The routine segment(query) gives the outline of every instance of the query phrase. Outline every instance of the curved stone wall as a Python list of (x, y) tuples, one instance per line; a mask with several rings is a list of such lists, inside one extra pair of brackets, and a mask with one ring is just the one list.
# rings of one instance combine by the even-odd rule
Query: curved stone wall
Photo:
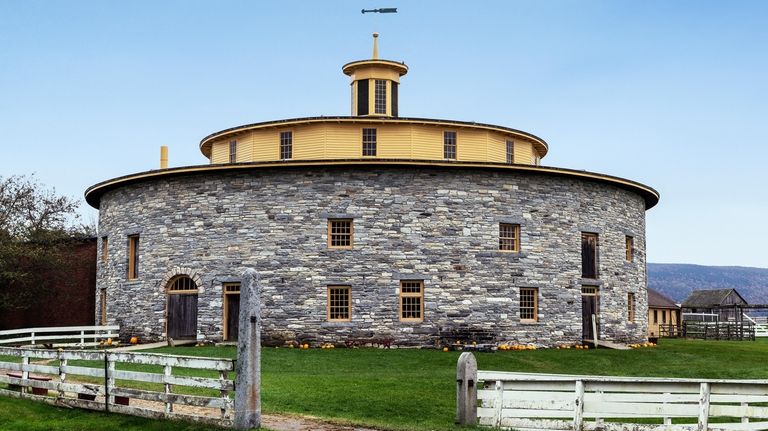
[[(137, 335), (147, 340), (163, 338), (165, 330), (165, 284), (170, 274), (189, 273), (199, 281), (198, 330), (210, 339), (221, 339), (223, 322), (222, 283), (234, 281), (250, 266), (260, 271), (263, 287), (263, 320), (265, 337), (275, 343), (295, 339), (337, 342), (391, 338), (399, 345), (432, 345), (439, 336), (465, 331), (486, 331), (497, 340), (546, 345), (581, 341), (581, 231), (599, 233), (599, 282), (599, 298), (601, 338), (618, 341), (639, 341), (645, 338), (647, 323), (645, 256), (645, 201), (637, 194), (606, 184), (560, 176), (464, 168), (352, 167), (282, 169), (182, 176), (148, 180), (106, 192), (101, 199), (99, 233), (109, 237), (109, 258), (98, 268), (98, 287), (107, 289), (109, 323), (121, 324), (123, 335)], [(424, 322), (407, 324), (398, 320), (398, 292), (400, 279), (424, 279)], [(352, 322), (326, 322), (327, 285), (352, 286)], [(327, 218), (345, 217), (354, 218), (354, 250), (339, 250), (327, 248)], [(538, 287), (539, 320), (534, 323), (519, 322), (519, 288)], [(498, 252), (498, 223), (521, 223), (521, 253)], [(138, 280), (126, 281), (128, 240), (130, 234), (140, 234)], [(634, 291), (636, 299), (635, 323), (627, 321), (627, 296)], [(625, 235), (634, 236), (634, 262), (625, 262)]]

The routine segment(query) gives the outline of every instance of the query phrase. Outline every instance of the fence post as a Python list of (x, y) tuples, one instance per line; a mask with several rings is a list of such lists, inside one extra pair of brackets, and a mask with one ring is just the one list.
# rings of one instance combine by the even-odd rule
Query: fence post
[(575, 383), (575, 398), (576, 396), (574, 407), (574, 422), (573, 429), (576, 431), (582, 431), (583, 427), (583, 414), (584, 392), (584, 382), (581, 380), (577, 380)]
[(477, 421), (477, 363), (474, 355), (470, 352), (465, 352), (460, 355), (457, 364), (456, 391), (456, 415), (455, 422), (460, 425), (476, 425)]
[(235, 396), (235, 409), (234, 428), (240, 430), (247, 430), (253, 428), (260, 428), (261, 416), (260, 383), (260, 360), (261, 346), (260, 315), (260, 285), (257, 272), (250, 267), (243, 274), (243, 282), (241, 290), (241, 305), (239, 317), (237, 369)]
[(62, 357), (63, 355), (63, 351), (59, 350), (57, 355), (59, 360), (59, 384), (58, 397), (59, 399), (64, 398), (65, 394), (64, 387), (63, 388), (66, 378), (66, 374), (64, 369), (67, 365), (67, 359)]
[(83, 347), (84, 345), (85, 332), (86, 331), (82, 330), (80, 332), (81, 337), (80, 340), (80, 346)]
[(172, 366), (167, 363), (164, 367), (164, 390), (166, 398), (165, 402), (165, 406), (164, 410), (167, 415), (173, 412), (173, 405), (171, 401), (172, 386), (169, 382), (170, 378), (172, 375)]
[(708, 428), (708, 422), (710, 402), (710, 384), (705, 382), (701, 384), (700, 393), (699, 408), (700, 406), (699, 413), (698, 424), (697, 431), (706, 431)]
[(503, 381), (497, 379), (495, 383), (494, 412), (494, 427), (500, 428), (502, 423), (503, 415)]
[(35, 333), (33, 330), (31, 333), (31, 344), (34, 345), (35, 345)]
[(114, 403), (114, 395), (111, 394), (112, 390), (115, 386), (115, 380), (114, 376), (115, 368), (115, 362), (112, 354), (105, 352), (105, 406), (107, 411), (109, 411), (109, 406)]

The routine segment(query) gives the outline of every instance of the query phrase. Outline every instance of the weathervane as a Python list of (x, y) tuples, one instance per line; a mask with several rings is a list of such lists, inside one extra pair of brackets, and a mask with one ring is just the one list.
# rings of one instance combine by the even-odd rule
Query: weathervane
[(369, 13), (397, 13), (397, 8), (380, 8), (378, 9), (373, 9), (369, 10), (363, 9), (361, 11), (362, 14)]

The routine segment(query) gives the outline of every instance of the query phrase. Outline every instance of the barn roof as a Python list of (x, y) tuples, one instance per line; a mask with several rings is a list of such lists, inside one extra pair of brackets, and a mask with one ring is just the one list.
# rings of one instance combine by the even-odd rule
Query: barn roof
[(703, 308), (722, 305), (724, 301), (732, 291), (746, 304), (747, 303), (739, 293), (734, 289), (710, 289), (708, 290), (696, 290), (691, 292), (687, 298), (683, 301), (682, 306), (685, 308)]
[(647, 288), (648, 298), (648, 308), (672, 308), (676, 309), (679, 308), (673, 300), (660, 292), (653, 289)]

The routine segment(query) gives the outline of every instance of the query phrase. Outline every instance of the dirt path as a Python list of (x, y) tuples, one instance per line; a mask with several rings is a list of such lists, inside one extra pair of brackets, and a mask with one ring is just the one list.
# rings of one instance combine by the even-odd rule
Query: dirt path
[(318, 418), (281, 415), (273, 415), (269, 414), (262, 417), (262, 426), (274, 431), (377, 431), (373, 429), (351, 426), (341, 425), (330, 423)]

